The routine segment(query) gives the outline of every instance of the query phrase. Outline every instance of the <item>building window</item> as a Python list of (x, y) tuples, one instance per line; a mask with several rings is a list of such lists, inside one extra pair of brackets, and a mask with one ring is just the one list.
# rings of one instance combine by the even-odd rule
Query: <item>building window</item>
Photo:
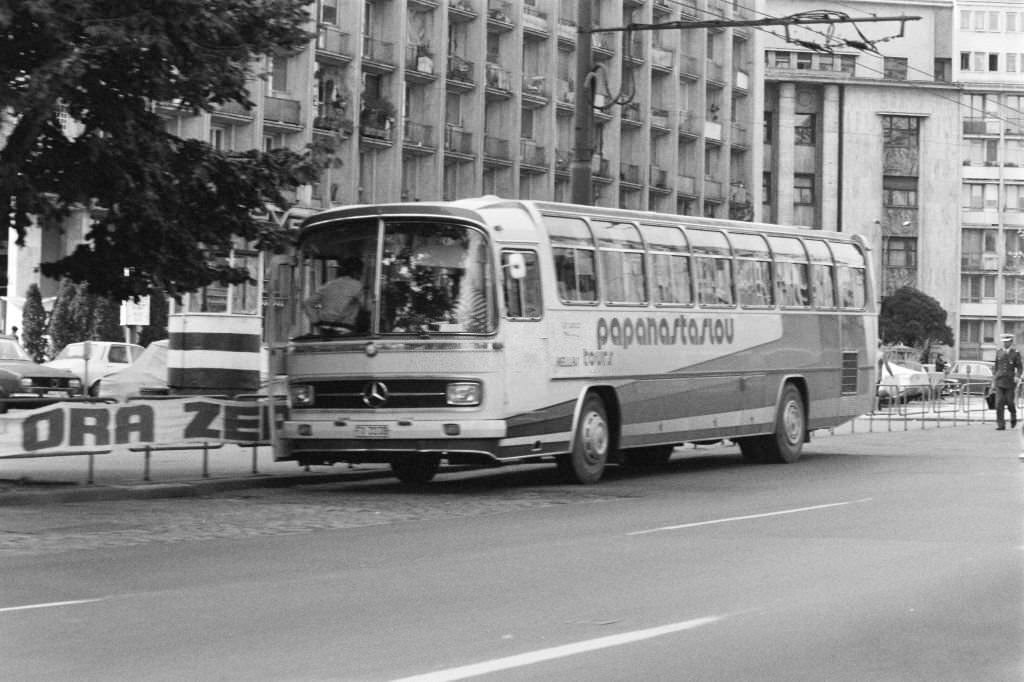
[(796, 66), (797, 70), (810, 70), (812, 67), (812, 56), (808, 53), (796, 53)]
[(1024, 184), (1004, 184), (1005, 196), (1005, 205), (1004, 210), (1012, 212), (1019, 212), (1024, 211)]
[(974, 14), (974, 31), (985, 31), (985, 11), (975, 11)]
[(769, 172), (762, 172), (762, 204), (770, 204), (772, 200), (772, 174)]
[(1011, 73), (1016, 72), (1017, 68), (1017, 53), (1008, 53), (1005, 55), (1006, 71)]
[(970, 210), (993, 210), (998, 208), (998, 185), (991, 183), (964, 183), (962, 191), (962, 208)]
[(971, 303), (979, 303), (986, 300), (995, 300), (995, 275), (986, 275), (970, 274), (972, 275), (961, 275), (960, 298), (960, 302)]
[(338, 23), (338, 0), (322, 0), (321, 5), (321, 15), (320, 19), (321, 23), (329, 24), (335, 27)]
[(917, 117), (897, 116), (882, 116), (883, 136), (883, 146), (887, 149), (896, 148), (917, 150), (918, 134), (920, 121)]
[(961, 30), (969, 30), (970, 28), (971, 10), (961, 10), (960, 15), (960, 26)]
[(994, 32), (999, 32), (999, 13), (995, 11), (989, 11), (988, 14), (988, 30)]
[(887, 208), (917, 208), (918, 204), (916, 185), (916, 178), (903, 178), (885, 177), (883, 181), (883, 205)]
[(964, 228), (961, 237), (961, 269), (970, 271), (985, 270), (998, 270), (997, 237), (997, 230), (988, 228)]
[(971, 59), (970, 61), (971, 53), (969, 52), (960, 52), (960, 69), (964, 71), (971, 71), (970, 67)]
[(988, 53), (988, 71), (994, 72), (999, 70), (999, 53)]
[(814, 175), (810, 174), (794, 174), (794, 205), (815, 205), (815, 194)]
[(225, 129), (221, 127), (211, 127), (210, 131), (209, 142), (211, 147), (216, 150), (225, 150)]
[(790, 68), (790, 53), (785, 51), (775, 51), (770, 53), (772, 61), (769, 64), (775, 68), (782, 69), (786, 69)]
[(1024, 277), (1018, 276), (1004, 276), (1004, 303), (1011, 304), (1024, 304)]
[(1007, 139), (1005, 144), (1004, 153), (1004, 165), (1012, 167), (1024, 167), (1024, 140), (1016, 139)]
[(886, 266), (894, 268), (916, 268), (917, 239), (906, 237), (888, 237), (884, 257)]
[(984, 344), (992, 344), (995, 340), (995, 320), (979, 320), (961, 319), (960, 330), (960, 339), (961, 343), (967, 343), (975, 345)]
[(966, 146), (964, 164), (972, 166), (996, 166), (998, 157), (998, 145), (999, 141), (996, 139), (965, 139)]
[(952, 82), (952, 60), (948, 58), (936, 58), (933, 63), (933, 76), (935, 81), (940, 82)]
[(1005, 16), (1006, 28), (1006, 32), (1012, 33), (1017, 31), (1017, 12), (1007, 12)]
[(773, 144), (773, 127), (774, 119), (773, 112), (769, 111), (765, 111), (763, 114), (763, 144)]
[(816, 115), (812, 113), (795, 113), (795, 145), (812, 146), (816, 145)]
[(283, 55), (273, 55), (269, 57), (270, 65), (270, 89), (272, 93), (285, 93), (288, 91), (287, 66), (288, 59)]
[(856, 56), (850, 55), (841, 55), (840, 58), (841, 71), (852, 75), (855, 73), (856, 61), (857, 60)]
[(907, 75), (908, 59), (899, 57), (884, 57), (883, 64), (884, 79), (889, 80), (907, 80)]
[(972, 70), (981, 72), (986, 70), (986, 53), (980, 52), (974, 52), (973, 55), (973, 68)]

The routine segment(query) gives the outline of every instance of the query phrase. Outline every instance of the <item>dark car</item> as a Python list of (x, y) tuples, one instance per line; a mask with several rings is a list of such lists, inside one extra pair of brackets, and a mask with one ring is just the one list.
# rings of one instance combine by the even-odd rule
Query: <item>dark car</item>
[(6, 412), (9, 407), (19, 407), (32, 408), (49, 404), (64, 399), (81, 396), (83, 392), (81, 380), (70, 371), (48, 367), (35, 363), (19, 344), (15, 338), (10, 336), (0, 336), (0, 413)]
[(962, 394), (982, 395), (987, 392), (993, 378), (993, 363), (979, 360), (959, 360), (953, 364), (946, 377), (947, 384), (955, 386)]

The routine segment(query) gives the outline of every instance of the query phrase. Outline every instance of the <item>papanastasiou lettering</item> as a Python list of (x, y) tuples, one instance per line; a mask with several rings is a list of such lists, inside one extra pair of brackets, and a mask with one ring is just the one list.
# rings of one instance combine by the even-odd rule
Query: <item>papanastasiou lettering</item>
[(599, 350), (607, 345), (617, 346), (625, 349), (633, 345), (644, 346), (699, 345), (713, 344), (717, 345), (732, 344), (734, 340), (735, 319), (721, 317), (704, 317), (698, 318), (680, 315), (674, 318), (639, 317), (635, 318), (599, 318), (597, 324), (597, 346)]

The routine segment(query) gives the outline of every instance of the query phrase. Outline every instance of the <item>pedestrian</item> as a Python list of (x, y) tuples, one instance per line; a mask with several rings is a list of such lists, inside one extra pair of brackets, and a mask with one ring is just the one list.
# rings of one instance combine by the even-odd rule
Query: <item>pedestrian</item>
[(935, 371), (941, 373), (945, 372), (947, 365), (941, 354), (937, 354), (935, 360)]
[(1013, 346), (1014, 336), (1008, 333), (1001, 336), (1002, 346), (997, 351), (993, 368), (993, 378), (991, 388), (995, 395), (995, 405), (997, 430), (1005, 430), (1004, 408), (1009, 410), (1011, 428), (1015, 428), (1017, 422), (1016, 407), (1016, 386), (1019, 381), (1024, 370), (1020, 354)]
[(355, 330), (366, 317), (360, 314), (363, 309), (363, 298), (364, 286), (362, 281), (363, 263), (359, 257), (348, 257), (341, 262), (338, 269), (338, 277), (325, 283), (304, 302), (304, 310), (313, 324), (331, 327), (343, 327), (350, 331)]

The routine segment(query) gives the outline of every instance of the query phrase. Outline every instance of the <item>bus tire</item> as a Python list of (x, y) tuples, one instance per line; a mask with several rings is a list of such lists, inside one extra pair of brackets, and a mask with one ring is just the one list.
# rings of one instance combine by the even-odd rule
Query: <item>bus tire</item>
[(592, 394), (587, 396), (581, 409), (571, 452), (559, 455), (557, 461), (559, 473), (568, 482), (579, 484), (593, 484), (600, 480), (609, 457), (611, 444), (611, 434), (605, 406), (601, 398)]
[(430, 482), (439, 470), (440, 458), (435, 456), (405, 456), (393, 458), (390, 463), (393, 474), (403, 483), (413, 485), (420, 485)]
[(806, 416), (803, 399), (799, 390), (792, 384), (785, 384), (777, 410), (774, 433), (764, 437), (764, 450), (767, 461), (783, 463), (794, 463), (800, 458), (806, 431)]
[(636, 467), (647, 467), (660, 466), (666, 464), (669, 460), (674, 450), (674, 446), (670, 445), (663, 446), (652, 446), (627, 450), (622, 453), (622, 460), (626, 465)]

